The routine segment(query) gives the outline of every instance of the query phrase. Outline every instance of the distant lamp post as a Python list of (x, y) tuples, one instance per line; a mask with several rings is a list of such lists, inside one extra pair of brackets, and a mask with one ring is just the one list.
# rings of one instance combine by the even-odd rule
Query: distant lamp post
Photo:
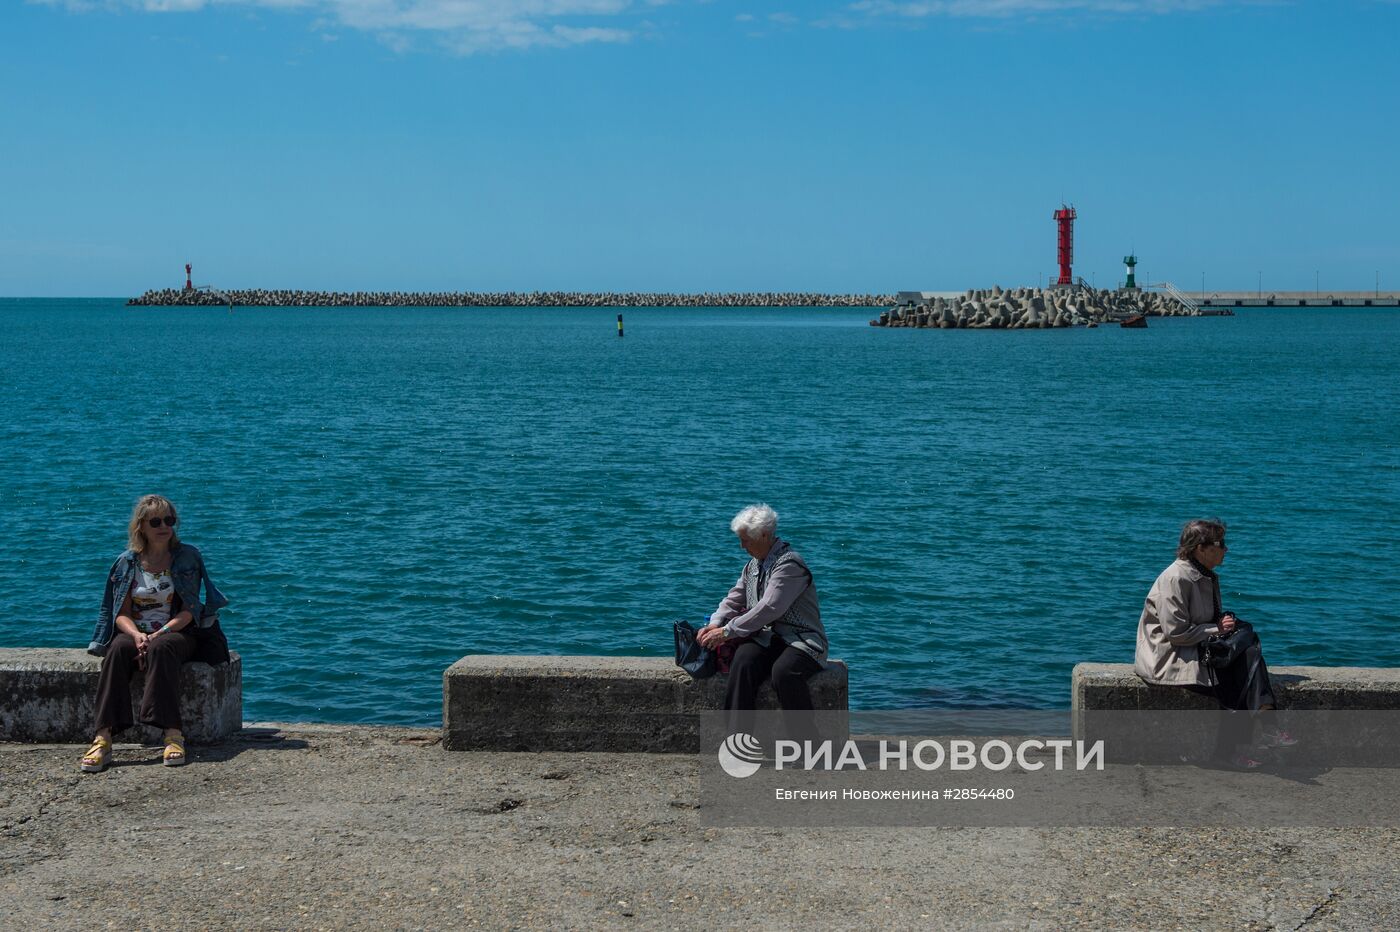
[(1201, 274), (1201, 298), (1204, 302), (1205, 294), (1205, 274), (1203, 271)]
[(1262, 297), (1262, 270), (1257, 273), (1258, 277), (1258, 297)]
[(1320, 272), (1315, 270), (1315, 297), (1320, 297), (1320, 289), (1319, 280)]

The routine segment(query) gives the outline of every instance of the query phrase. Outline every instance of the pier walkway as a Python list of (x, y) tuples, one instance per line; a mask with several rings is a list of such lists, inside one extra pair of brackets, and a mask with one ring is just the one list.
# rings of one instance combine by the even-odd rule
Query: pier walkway
[(118, 744), (114, 769), (96, 776), (77, 773), (78, 746), (0, 744), (0, 923), (12, 928), (325, 929), (550, 928), (999, 928), (1012, 929), (1237, 928), (1400, 928), (1400, 832), (1393, 830), (1060, 828), (713, 829), (700, 825), (698, 757), (671, 754), (447, 752), (436, 731), (378, 727), (285, 725), (250, 727), (218, 746), (192, 748), (191, 764), (177, 771), (151, 765), (159, 750)]
[(1400, 292), (1363, 291), (1329, 292), (1318, 291), (1262, 293), (1257, 291), (1243, 292), (1204, 292), (1185, 292), (1202, 308), (1274, 307), (1400, 307)]

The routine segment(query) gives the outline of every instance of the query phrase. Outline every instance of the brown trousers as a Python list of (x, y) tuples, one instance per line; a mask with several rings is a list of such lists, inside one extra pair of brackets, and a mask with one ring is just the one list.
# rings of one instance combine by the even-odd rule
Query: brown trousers
[[(145, 682), (139, 710), (139, 722), (163, 729), (182, 729), (179, 701), (179, 679), (181, 667), (194, 653), (196, 642), (193, 636), (183, 630), (163, 633), (147, 646), (145, 662)], [(130, 689), (132, 672), (138, 669), (135, 639), (125, 633), (117, 633), (103, 657), (96, 701), (96, 729), (110, 728), (115, 734), (133, 725)]]

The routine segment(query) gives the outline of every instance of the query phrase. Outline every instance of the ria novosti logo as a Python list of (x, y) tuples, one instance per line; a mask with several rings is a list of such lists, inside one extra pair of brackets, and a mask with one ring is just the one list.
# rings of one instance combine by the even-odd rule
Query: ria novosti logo
[(744, 778), (751, 776), (759, 770), (763, 759), (762, 744), (753, 736), (743, 732), (730, 735), (720, 746), (718, 756), (721, 768), (731, 777)]
[[(864, 751), (856, 740), (847, 740), (838, 746), (833, 740), (811, 741), (777, 740), (773, 757), (765, 757), (763, 744), (755, 736), (741, 732), (729, 735), (718, 749), (719, 764), (726, 774), (739, 779), (754, 775), (767, 759), (777, 771), (788, 769), (835, 771), (858, 771), (879, 770), (968, 771), (980, 768), (996, 773), (1015, 766), (1030, 773), (1048, 767), (1054, 771), (1104, 769), (1105, 742), (1102, 738), (1089, 743), (1081, 739), (1026, 739), (1013, 746), (1006, 741), (994, 738), (980, 743), (956, 738), (945, 743), (927, 738), (910, 744), (909, 740), (865, 742), (874, 746)], [(1038, 759), (1053, 753), (1053, 761)], [(866, 756), (873, 751), (876, 755), (872, 760)]]

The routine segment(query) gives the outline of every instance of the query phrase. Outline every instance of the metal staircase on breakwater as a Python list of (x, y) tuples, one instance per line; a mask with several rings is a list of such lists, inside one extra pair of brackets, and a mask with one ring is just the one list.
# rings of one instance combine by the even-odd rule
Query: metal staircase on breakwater
[(1184, 306), (1189, 312), (1196, 313), (1199, 309), (1199, 304), (1175, 287), (1172, 283), (1165, 281), (1151, 283), (1142, 287), (1152, 290), (1161, 291)]
[(205, 284), (195, 286), (195, 290), (203, 293), (210, 294), (218, 298), (223, 303), (227, 303), (231, 312), (233, 308), (233, 298), (220, 288), (216, 286)]

